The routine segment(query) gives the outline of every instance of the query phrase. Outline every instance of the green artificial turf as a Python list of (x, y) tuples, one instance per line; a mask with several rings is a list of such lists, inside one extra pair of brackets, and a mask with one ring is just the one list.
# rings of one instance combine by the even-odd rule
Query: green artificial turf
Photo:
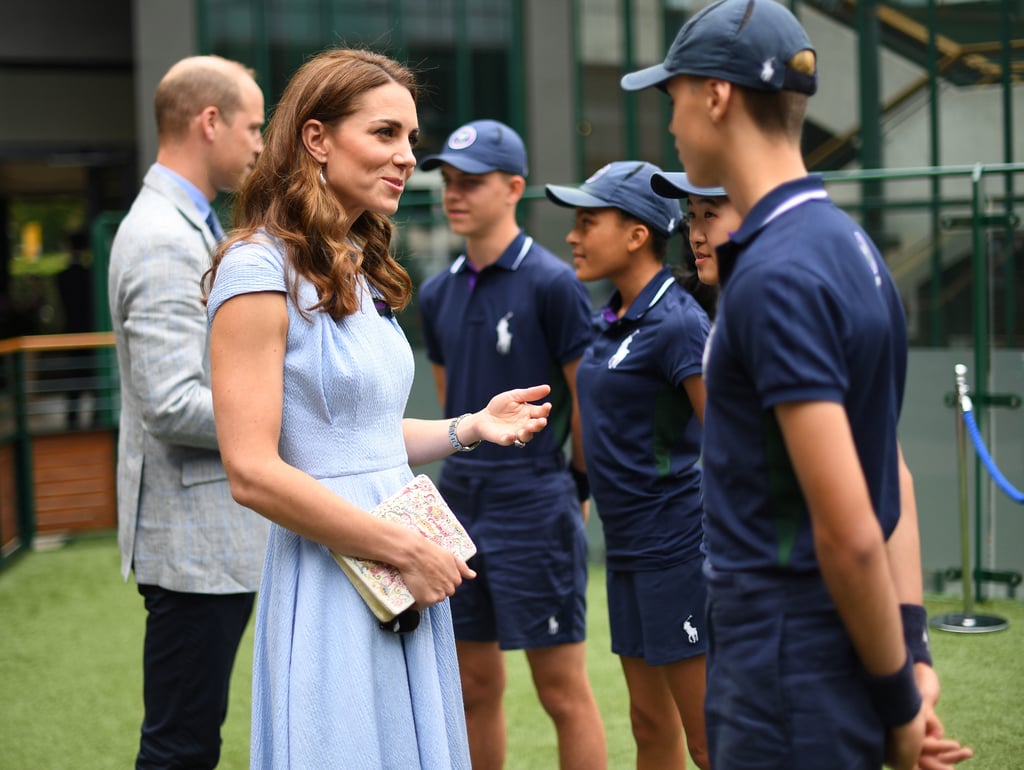
[[(133, 767), (142, 715), (141, 657), (145, 618), (143, 604), (133, 582), (125, 583), (120, 577), (120, 557), (114, 536), (81, 538), (58, 550), (24, 554), (0, 574), (0, 732), (0, 767), (4, 770), (121, 770)], [(250, 625), (235, 667), (220, 768), (247, 768), (252, 650), (252, 630)]]
[[(60, 549), (18, 556), (0, 575), (0, 764), (3, 770), (113, 770), (132, 766), (141, 716), (141, 654), (145, 612), (133, 583), (123, 584), (119, 574), (119, 557), (113, 536), (83, 537)], [(949, 732), (974, 746), (976, 758), (962, 766), (967, 770), (1007, 770), (1024, 767), (1024, 663), (1023, 659), (1024, 605), (1018, 600), (998, 600), (976, 605), (975, 613), (999, 615), (1011, 621), (1009, 631), (975, 635), (932, 631), (932, 647), (944, 688), (939, 710)], [(612, 770), (635, 765), (625, 689), (617, 658), (609, 652), (603, 569), (595, 566), (591, 571), (588, 658), (591, 681), (605, 722)], [(544, 770), (557, 767), (555, 733), (536, 697), (522, 653), (507, 655), (509, 680), (506, 704), (509, 731), (508, 770)], [(248, 747), (252, 629), (248, 629), (236, 666), (220, 768), (248, 768)], [(942, 597), (927, 602), (931, 615), (959, 612), (963, 606), (956, 598)]]

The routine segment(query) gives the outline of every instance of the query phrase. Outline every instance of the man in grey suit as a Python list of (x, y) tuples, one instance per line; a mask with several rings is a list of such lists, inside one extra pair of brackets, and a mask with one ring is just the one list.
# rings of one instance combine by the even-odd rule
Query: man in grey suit
[(109, 294), (121, 383), (121, 405), (117, 486), (122, 575), (133, 571), (148, 614), (144, 650), (144, 717), (136, 768), (214, 768), (220, 758), (220, 728), (226, 715), (230, 675), (240, 639), (251, 614), (265, 551), (268, 522), (232, 500), (217, 448), (209, 375), (207, 322), (200, 282), (223, 231), (210, 204), (219, 192), (237, 189), (262, 150), (263, 95), (248, 68), (217, 56), (197, 56), (175, 63), (161, 80), (154, 95), (159, 153), (113, 242), (109, 270)]

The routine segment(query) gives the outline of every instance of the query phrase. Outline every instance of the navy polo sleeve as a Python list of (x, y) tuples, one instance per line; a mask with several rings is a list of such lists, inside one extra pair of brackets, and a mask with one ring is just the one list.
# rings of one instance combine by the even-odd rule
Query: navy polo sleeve
[(843, 311), (828, 285), (815, 271), (790, 265), (787, 269), (771, 268), (753, 271), (730, 297), (731, 308), (743, 308), (731, 316), (737, 327), (737, 342), (743, 352), (742, 357), (751, 367), (749, 374), (754, 380), (763, 408), (770, 409), (778, 404), (807, 401), (828, 401), (842, 403), (850, 379), (843, 348)]
[(583, 285), (567, 265), (565, 271), (559, 271), (550, 281), (538, 288), (544, 292), (544, 301), (540, 304), (543, 315), (543, 326), (551, 355), (562, 366), (580, 357), (593, 338), (592, 309), (588, 293)]
[(707, 315), (695, 301), (683, 301), (681, 310), (669, 315), (664, 319), (665, 329), (660, 338), (662, 342), (661, 355), (662, 372), (666, 381), (679, 385), (687, 378), (702, 373), (702, 358), (710, 328), (710, 322)]
[(444, 276), (448, 273), (441, 273), (424, 281), (420, 289), (418, 301), (418, 308), (424, 343), (428, 358), (434, 364), (444, 366), (444, 354), (433, 321), (437, 316), (436, 307), (438, 291)]

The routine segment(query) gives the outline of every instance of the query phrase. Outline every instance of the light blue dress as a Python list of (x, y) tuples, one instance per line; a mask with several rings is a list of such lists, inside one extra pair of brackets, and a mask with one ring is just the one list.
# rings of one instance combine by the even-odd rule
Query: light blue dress
[[(271, 530), (257, 606), (253, 680), (251, 768), (267, 769), (436, 770), (470, 767), (458, 668), (448, 601), (430, 607), (413, 633), (401, 636), (380, 629), (377, 621), (325, 547), (274, 524)], [(368, 510), (412, 478), (402, 434), (402, 420), (413, 377), (413, 354), (396, 320), (378, 315), (366, 283), (360, 279), (362, 309), (336, 323), (324, 312), (309, 312), (306, 319), (288, 299), (289, 324), (284, 366), (280, 454), (285, 461), (306, 472), (349, 501)], [(243, 293), (286, 290), (284, 258), (279, 247), (269, 242), (238, 245), (222, 261), (207, 305), (210, 321), (224, 301)], [(306, 309), (317, 301), (311, 283), (300, 283), (299, 305)]]

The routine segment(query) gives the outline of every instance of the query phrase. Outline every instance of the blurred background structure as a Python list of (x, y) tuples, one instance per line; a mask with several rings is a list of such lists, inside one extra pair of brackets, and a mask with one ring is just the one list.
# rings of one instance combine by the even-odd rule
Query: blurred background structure
[[(426, 86), (420, 105), (423, 152), (434, 152), (447, 134), (468, 119), (499, 118), (522, 132), (530, 153), (530, 189), (520, 215), (530, 232), (560, 254), (570, 220), (541, 194), (543, 183), (576, 183), (612, 159), (641, 158), (673, 170), (679, 167), (667, 130), (670, 103), (657, 91), (627, 94), (617, 86), (622, 73), (660, 61), (677, 30), (707, 0), (91, 0), (36, 0), (0, 6), (0, 389), (0, 564), (42, 534), (113, 526), (112, 461), (118, 402), (106, 304), (106, 253), (115, 228), (157, 150), (151, 94), (170, 63), (193, 53), (217, 53), (254, 67), (271, 109), (294, 70), (313, 52), (335, 45), (367, 46), (412, 64)], [(1024, 487), (1024, 270), (1019, 215), (1024, 175), (1024, 0), (952, 1), (788, 0), (818, 50), (821, 87), (811, 103), (803, 147), (809, 168), (825, 173), (831, 194), (873, 234), (897, 280), (907, 309), (913, 351), (901, 437), (917, 482), (929, 587), (954, 591), (960, 560), (953, 365), (966, 362), (980, 431), (1007, 478)], [(999, 492), (978, 463), (969, 478), (973, 525), (970, 534), (978, 594), (1014, 595), (1024, 564), (1024, 511)], [(416, 282), (446, 266), (459, 247), (448, 235), (439, 206), (438, 174), (415, 173), (397, 216), (400, 255)], [(439, 412), (423, 365), (409, 411), (424, 417)], [(415, 307), (401, 318), (414, 349), (420, 346)], [(81, 325), (81, 307), (88, 307), (92, 324)], [(600, 559), (599, 527), (594, 528), (594, 553)], [(217, 202), (229, 216), (230, 199)]]

